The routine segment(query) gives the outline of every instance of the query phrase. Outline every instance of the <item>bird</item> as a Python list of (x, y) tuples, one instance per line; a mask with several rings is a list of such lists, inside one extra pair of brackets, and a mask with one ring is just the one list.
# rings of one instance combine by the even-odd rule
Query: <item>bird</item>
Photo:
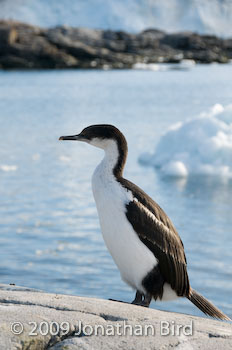
[(122, 176), (127, 158), (128, 150), (126, 138), (119, 129), (112, 125), (106, 124), (98, 124), (86, 127), (78, 134), (70, 136), (61, 136), (58, 140), (82, 141), (105, 151), (104, 158), (94, 171), (92, 178), (92, 189), (97, 209), (101, 229), (104, 241), (112, 257), (120, 272), (122, 280), (135, 290), (136, 294), (132, 304), (148, 307), (153, 299), (163, 301), (184, 297), (188, 299), (205, 314), (214, 318), (224, 320), (231, 319), (221, 311), (203, 296), (191, 287), (188, 275), (186, 257), (183, 243), (171, 220), (160, 206), (147, 194), (139, 187)]

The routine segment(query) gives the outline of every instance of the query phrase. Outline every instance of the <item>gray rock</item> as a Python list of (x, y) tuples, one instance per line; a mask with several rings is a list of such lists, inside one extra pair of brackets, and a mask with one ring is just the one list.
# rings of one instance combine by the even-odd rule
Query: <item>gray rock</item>
[(166, 34), (165, 32), (154, 29), (149, 29), (137, 34), (132, 34), (120, 31), (104, 30), (97, 30), (85, 28), (75, 28), (64, 26), (49, 29), (45, 29), (13, 21), (0, 21), (0, 67), (4, 69), (21, 68), (27, 69), (52, 68), (132, 68), (135, 63), (155, 63), (159, 62), (170, 63), (177, 63), (184, 59), (191, 59), (201, 63), (209, 63), (213, 62), (226, 63), (232, 58), (232, 39), (221, 39), (214, 36), (199, 35), (195, 33), (187, 32), (172, 34)]
[(102, 349), (174, 349), (221, 349), (228, 350), (232, 348), (232, 323), (168, 312), (164, 312), (132, 305), (105, 300), (65, 295), (51, 294), (27, 288), (5, 285), (0, 285), (0, 349), (9, 350), (22, 350), (26, 349), (37, 350), (47, 349), (51, 350)]

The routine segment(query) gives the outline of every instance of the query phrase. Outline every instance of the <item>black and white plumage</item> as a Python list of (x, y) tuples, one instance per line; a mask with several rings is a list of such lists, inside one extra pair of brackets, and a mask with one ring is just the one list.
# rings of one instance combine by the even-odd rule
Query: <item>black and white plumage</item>
[(152, 298), (162, 300), (173, 299), (179, 297), (186, 297), (207, 315), (220, 319), (229, 320), (229, 318), (190, 286), (187, 270), (187, 264), (183, 244), (172, 222), (158, 204), (149, 197), (146, 193), (133, 183), (123, 178), (123, 172), (128, 152), (126, 139), (116, 127), (104, 124), (88, 126), (80, 134), (72, 136), (61, 136), (59, 140), (74, 140), (86, 142), (105, 151), (105, 157), (95, 170), (92, 179), (92, 188), (98, 212), (103, 237), (107, 247), (120, 271), (122, 279), (137, 291), (133, 303), (138, 305), (149, 306)]

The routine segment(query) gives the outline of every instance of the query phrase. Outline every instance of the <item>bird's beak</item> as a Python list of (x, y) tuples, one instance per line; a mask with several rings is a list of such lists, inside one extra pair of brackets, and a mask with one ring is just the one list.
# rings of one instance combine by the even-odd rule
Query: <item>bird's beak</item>
[(66, 136), (62, 136), (58, 139), (60, 140), (64, 140), (77, 141), (86, 141), (84, 137), (80, 134), (76, 134), (78, 135)]

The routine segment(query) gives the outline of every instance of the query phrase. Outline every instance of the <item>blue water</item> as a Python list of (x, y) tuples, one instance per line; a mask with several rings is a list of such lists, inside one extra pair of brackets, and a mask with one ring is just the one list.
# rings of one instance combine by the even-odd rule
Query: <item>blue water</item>
[[(231, 238), (232, 230), (232, 181), (215, 177), (191, 177), (185, 180), (162, 177), (157, 170), (140, 166), (137, 159), (142, 152), (153, 150), (162, 135), (171, 124), (196, 116), (216, 104), (228, 105), (232, 100), (232, 65), (202, 65), (187, 71), (172, 70), (164, 72), (134, 71), (66, 71), (0, 72), (0, 279), (0, 283), (13, 283), (53, 292), (88, 296), (93, 297), (121, 299), (131, 301), (135, 293), (121, 281), (119, 273), (106, 249), (100, 232), (97, 214), (91, 191), (91, 175), (104, 154), (86, 144), (57, 141), (60, 135), (79, 133), (83, 127), (95, 123), (112, 123), (121, 129), (128, 139), (129, 153), (125, 176), (136, 183), (146, 191), (161, 205), (171, 218), (178, 230), (185, 245), (191, 283), (193, 287), (206, 296), (231, 317), (232, 313), (232, 242)], [(163, 303), (152, 303), (153, 308), (203, 315), (189, 301), (181, 299), (173, 302)]]

